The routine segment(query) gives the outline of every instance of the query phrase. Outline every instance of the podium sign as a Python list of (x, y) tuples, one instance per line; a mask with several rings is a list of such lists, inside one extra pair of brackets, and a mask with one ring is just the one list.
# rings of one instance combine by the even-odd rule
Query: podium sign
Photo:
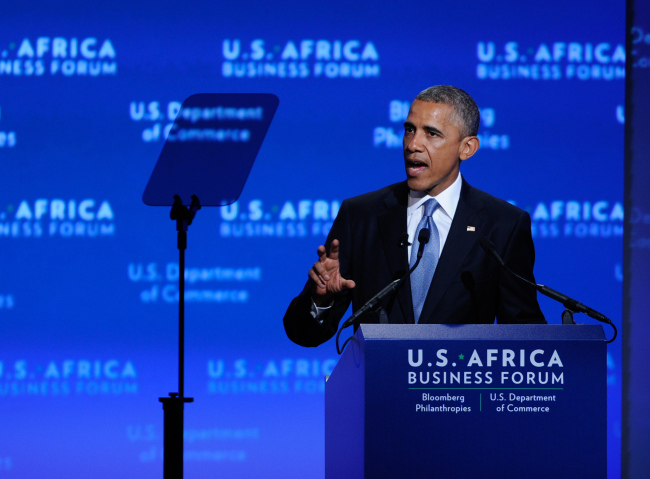
[(606, 344), (601, 326), (523, 325), (379, 325), (365, 324), (360, 326), (326, 384), (326, 478), (444, 478), (497, 477), (501, 478), (606, 477)]

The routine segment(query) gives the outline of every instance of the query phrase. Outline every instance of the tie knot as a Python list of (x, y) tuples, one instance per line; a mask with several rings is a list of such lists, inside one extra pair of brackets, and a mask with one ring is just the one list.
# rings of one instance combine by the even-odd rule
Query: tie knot
[(423, 216), (426, 217), (431, 217), (433, 214), (435, 210), (439, 205), (439, 203), (433, 198), (431, 198), (424, 203), (424, 212)]

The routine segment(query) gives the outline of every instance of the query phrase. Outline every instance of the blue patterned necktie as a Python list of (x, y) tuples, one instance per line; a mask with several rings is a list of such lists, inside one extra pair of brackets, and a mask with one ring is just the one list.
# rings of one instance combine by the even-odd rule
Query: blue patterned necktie
[(415, 323), (418, 323), (429, 288), (439, 259), (440, 241), (438, 230), (432, 217), (433, 213), (439, 205), (437, 201), (433, 198), (428, 200), (423, 204), (424, 210), (423, 216), (417, 227), (412, 247), (410, 259), (410, 267), (412, 268), (416, 261), (419, 248), (418, 236), (423, 228), (428, 228), (431, 234), (429, 243), (425, 246), (422, 258), (419, 265), (413, 272), (410, 279), (411, 285)]

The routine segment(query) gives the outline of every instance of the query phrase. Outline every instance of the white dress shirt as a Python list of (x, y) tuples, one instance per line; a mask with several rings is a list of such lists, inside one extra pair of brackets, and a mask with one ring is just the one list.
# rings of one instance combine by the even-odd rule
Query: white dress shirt
[(409, 237), (408, 256), (410, 259), (411, 253), (411, 245), (414, 241), (417, 227), (422, 218), (424, 210), (421, 206), (429, 199), (434, 197), (440, 206), (434, 212), (433, 219), (438, 230), (440, 241), (440, 254), (442, 254), (443, 248), (450, 230), (451, 224), (456, 211), (459, 200), (462, 183), (460, 172), (455, 182), (437, 196), (433, 197), (418, 191), (409, 191), (407, 215), (407, 230)]

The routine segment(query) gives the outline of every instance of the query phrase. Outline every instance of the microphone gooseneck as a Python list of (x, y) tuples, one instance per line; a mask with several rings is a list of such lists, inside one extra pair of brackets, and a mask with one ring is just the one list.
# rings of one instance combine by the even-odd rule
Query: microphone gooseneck
[[(343, 323), (337, 334), (336, 339), (337, 352), (341, 354), (346, 344), (352, 338), (348, 338), (341, 348), (339, 348), (339, 337), (343, 329), (348, 327), (355, 323), (358, 318), (367, 312), (375, 308), (380, 301), (390, 293), (394, 292), (401, 284), (417, 267), (423, 255), (425, 245), (429, 242), (431, 234), (429, 228), (423, 228), (418, 234), (419, 247), (415, 264), (409, 270), (406, 274), (390, 283), (383, 289), (368, 301)], [(400, 246), (405, 235), (400, 236)], [(408, 234), (406, 234), (405, 243), (408, 244)]]
[(519, 275), (510, 269), (498, 253), (494, 245), (487, 237), (483, 237), (479, 241), (482, 247), (510, 274), (522, 281), (532, 286), (540, 293), (552, 299), (561, 303), (568, 311), (575, 312), (581, 312), (599, 321), (610, 325), (614, 330), (614, 336), (606, 342), (611, 343), (617, 338), (617, 329), (610, 319), (601, 313), (547, 286), (541, 284), (537, 284)]

